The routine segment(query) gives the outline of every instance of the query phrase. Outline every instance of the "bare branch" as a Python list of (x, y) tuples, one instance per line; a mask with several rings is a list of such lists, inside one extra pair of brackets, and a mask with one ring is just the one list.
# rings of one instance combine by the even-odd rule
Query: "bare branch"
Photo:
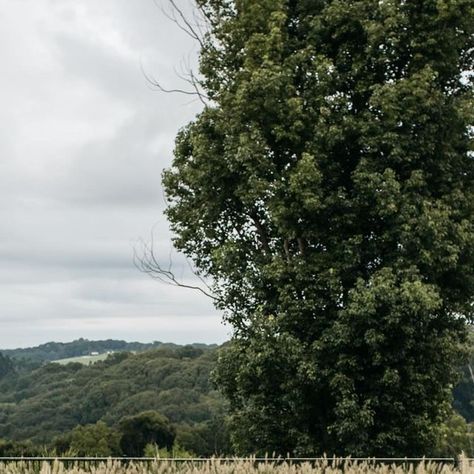
[(154, 244), (153, 233), (152, 233), (150, 245), (143, 241), (140, 241), (143, 248), (140, 254), (135, 247), (134, 249), (133, 262), (138, 269), (152, 278), (168, 285), (195, 290), (216, 301), (219, 299), (211, 293), (211, 289), (207, 283), (194, 270), (190, 267), (194, 274), (204, 283), (208, 290), (203, 289), (202, 287), (181, 282), (176, 277), (172, 270), (172, 260), (170, 252), (168, 269), (164, 268), (156, 256), (154, 250)]
[(178, 88), (168, 89), (162, 86), (161, 83), (154, 78), (148, 75), (144, 69), (142, 62), (140, 62), (140, 66), (142, 73), (149, 84), (150, 84), (161, 92), (168, 93), (177, 93), (185, 95), (195, 96), (197, 98), (202, 102), (205, 107), (209, 104), (205, 100), (209, 100), (207, 96), (200, 91), (198, 87), (198, 82), (194, 75), (190, 73), (194, 80), (187, 80), (187, 82), (191, 84), (195, 90), (191, 91)]
[(195, 2), (196, 9), (198, 10), (201, 15), (201, 16), (205, 21), (207, 25), (212, 25), (212, 18), (205, 10), (203, 5), (201, 3), (201, 5), (197, 2)]
[[(184, 32), (193, 39), (197, 41), (202, 51), (209, 45), (205, 45), (204, 38), (209, 31), (210, 23), (210, 19), (201, 5), (197, 2), (193, 0), (194, 7), (192, 14), (192, 20), (188, 19), (183, 10), (178, 4), (176, 0), (166, 0), (170, 7), (169, 12), (162, 5), (158, 4), (158, 0), (153, 0), (155, 5), (168, 19), (174, 23)], [(167, 88), (163, 86), (161, 82), (150, 76), (145, 72), (142, 64), (140, 64), (142, 72), (147, 81), (155, 88), (164, 93), (175, 93), (194, 96), (206, 107), (209, 103), (209, 99), (202, 89), (202, 84), (189, 66), (187, 69), (187, 77), (177, 74), (180, 78), (192, 86), (192, 90), (188, 90), (180, 88)]]
[(162, 13), (171, 21), (176, 24), (179, 29), (180, 29), (193, 39), (198, 41), (201, 46), (202, 44), (202, 40), (190, 31), (183, 26), (176, 18), (174, 15), (175, 14), (171, 15), (162, 8), (161, 9)]
[(204, 38), (209, 31), (210, 23), (207, 18), (203, 13), (196, 1), (195, 4), (196, 8), (193, 11), (193, 17), (194, 23), (199, 32), (200, 38)]
[(175, 22), (178, 26), (189, 34), (189, 35), (197, 41), (202, 49), (204, 48), (203, 40), (199, 34), (196, 31), (195, 27), (191, 23), (186, 17), (181, 9), (176, 4), (175, 0), (167, 0), (172, 6), (179, 16), (185, 25), (185, 27), (182, 27), (177, 20)]
[[(177, 5), (175, 0), (167, 0), (171, 7), (171, 14), (167, 11), (161, 6), (157, 5), (157, 0), (153, 0), (155, 4), (169, 20), (176, 24), (180, 29), (193, 39), (197, 41), (201, 48), (204, 48), (204, 43), (203, 38), (204, 34), (202, 30), (202, 26), (198, 23), (193, 25), (189, 19), (186, 16), (181, 8)], [(206, 16), (201, 13), (202, 18), (206, 19)], [(198, 12), (201, 9), (197, 8)], [(194, 13), (193, 15), (194, 19), (195, 17)]]
[(203, 93), (201, 88), (202, 84), (200, 80), (196, 77), (191, 68), (188, 68), (188, 71), (185, 73), (180, 73), (175, 68), (175, 74), (182, 80), (186, 82), (193, 87), (195, 93), (204, 105), (208, 105), (209, 98)]
[(288, 262), (290, 262), (291, 258), (291, 257), (289, 249), (289, 243), (288, 239), (284, 239), (283, 246), (284, 246), (284, 250), (287, 261)]
[(299, 250), (301, 255), (304, 255), (305, 251), (305, 242), (303, 238), (299, 237), (297, 239)]
[(207, 287), (209, 291), (212, 291), (212, 289), (208, 283), (206, 281), (194, 267), (192, 264), (192, 262), (187, 258), (186, 257), (186, 261), (187, 263), (189, 268), (194, 275)]

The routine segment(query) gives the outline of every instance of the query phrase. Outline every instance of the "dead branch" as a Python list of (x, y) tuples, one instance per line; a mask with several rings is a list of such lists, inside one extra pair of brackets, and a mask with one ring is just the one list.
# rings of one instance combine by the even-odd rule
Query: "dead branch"
[(299, 250), (301, 255), (304, 255), (305, 253), (305, 242), (303, 238), (299, 237), (297, 239)]
[(208, 105), (209, 97), (202, 92), (202, 84), (200, 80), (196, 77), (191, 68), (188, 68), (188, 71), (185, 73), (180, 73), (175, 68), (175, 74), (182, 80), (187, 83), (193, 88), (194, 92), (205, 106)]
[(142, 250), (140, 253), (134, 248), (133, 262), (138, 269), (152, 278), (166, 284), (173, 286), (195, 290), (216, 301), (219, 299), (211, 293), (211, 289), (201, 276), (191, 267), (190, 267), (193, 272), (207, 288), (207, 290), (197, 285), (186, 284), (178, 280), (172, 270), (172, 263), (171, 252), (169, 256), (168, 268), (165, 268), (159, 261), (154, 252), (154, 248), (153, 235), (149, 244), (141, 240)]
[[(197, 41), (202, 49), (204, 46), (204, 34), (202, 30), (202, 26), (198, 23), (193, 24), (186, 16), (181, 8), (177, 4), (175, 0), (167, 0), (168, 4), (171, 5), (171, 13), (161, 6), (157, 5), (157, 0), (153, 0), (155, 4), (169, 20), (176, 24), (180, 29), (193, 39)], [(203, 18), (206, 19), (206, 18), (202, 13), (199, 8), (196, 9), (200, 12)]]
[(152, 77), (145, 71), (142, 63), (140, 63), (141, 71), (148, 83), (154, 87), (161, 92), (168, 93), (177, 93), (185, 95), (194, 96), (198, 98), (204, 106), (207, 106), (209, 98), (203, 93), (199, 90), (198, 85), (198, 81), (193, 74), (193, 81), (188, 80), (186, 81), (193, 86), (194, 90), (192, 91), (179, 88), (168, 89), (162, 86), (159, 81)]
[(291, 259), (291, 257), (289, 247), (289, 241), (288, 239), (284, 239), (283, 245), (286, 258), (287, 262), (289, 263)]

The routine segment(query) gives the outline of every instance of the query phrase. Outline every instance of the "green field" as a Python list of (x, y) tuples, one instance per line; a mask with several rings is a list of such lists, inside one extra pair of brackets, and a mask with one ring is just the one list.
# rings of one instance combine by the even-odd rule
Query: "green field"
[(79, 363), (85, 365), (90, 365), (96, 362), (105, 360), (111, 353), (102, 353), (104, 354), (92, 355), (87, 355), (67, 358), (55, 360), (50, 362), (57, 363), (63, 365), (70, 363)]

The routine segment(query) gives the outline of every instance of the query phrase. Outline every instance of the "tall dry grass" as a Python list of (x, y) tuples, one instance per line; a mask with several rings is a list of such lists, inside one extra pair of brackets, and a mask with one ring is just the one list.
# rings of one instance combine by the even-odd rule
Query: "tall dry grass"
[(192, 462), (181, 462), (181, 463), (162, 461), (124, 465), (120, 463), (110, 461), (97, 464), (93, 463), (81, 463), (68, 466), (58, 460), (52, 463), (29, 463), (24, 461), (13, 463), (0, 463), (0, 474), (186, 474), (302, 474), (463, 474), (474, 474), (474, 469), (467, 460), (462, 460), (457, 466), (437, 463), (395, 464), (376, 464), (369, 462), (357, 462), (349, 460), (325, 460), (314, 463), (306, 462), (301, 463), (273, 462), (257, 463), (251, 460), (230, 462), (214, 460), (200, 463)]

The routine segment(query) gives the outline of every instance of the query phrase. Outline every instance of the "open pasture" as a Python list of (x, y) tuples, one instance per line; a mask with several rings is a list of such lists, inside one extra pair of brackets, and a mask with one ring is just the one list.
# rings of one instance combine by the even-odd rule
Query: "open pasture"
[(61, 359), (50, 361), (56, 363), (63, 365), (70, 363), (79, 363), (85, 365), (89, 365), (99, 361), (104, 361), (111, 354), (107, 353), (92, 355), (86, 355), (80, 356)]

